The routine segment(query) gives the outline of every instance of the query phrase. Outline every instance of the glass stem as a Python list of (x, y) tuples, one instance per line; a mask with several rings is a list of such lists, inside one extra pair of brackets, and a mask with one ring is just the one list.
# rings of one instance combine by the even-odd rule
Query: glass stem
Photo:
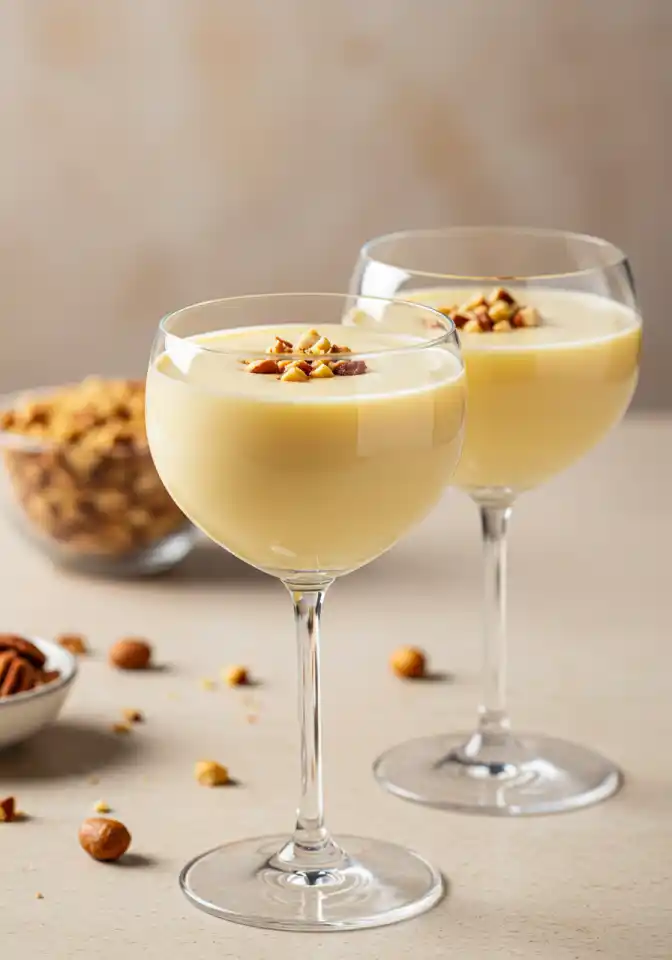
[(479, 708), (479, 733), (483, 745), (496, 745), (508, 739), (510, 724), (506, 706), (506, 672), (507, 658), (506, 625), (507, 589), (506, 575), (507, 569), (507, 529), (512, 510), (511, 505), (484, 505), (479, 506), (482, 530), (484, 561), (484, 678), (482, 698)]

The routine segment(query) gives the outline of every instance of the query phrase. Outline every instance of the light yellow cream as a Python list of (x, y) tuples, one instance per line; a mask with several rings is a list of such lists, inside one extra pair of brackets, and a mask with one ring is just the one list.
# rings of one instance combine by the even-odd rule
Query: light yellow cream
[[(641, 337), (640, 318), (631, 309), (597, 295), (539, 288), (511, 289), (521, 303), (535, 307), (541, 312), (542, 326), (505, 333), (460, 334), (467, 375), (468, 403), (464, 449), (454, 482), (464, 489), (505, 488), (518, 492), (535, 487), (573, 463), (592, 447), (622, 418), (636, 386)], [(459, 304), (474, 296), (474, 288), (405, 291), (403, 297), (435, 306)]]
[(282, 577), (297, 571), (319, 571), (339, 576), (379, 556), (430, 510), (448, 482), (459, 459), (465, 399), (465, 378), (457, 357), (444, 345), (417, 349), (418, 341), (405, 336), (324, 324), (319, 331), (356, 351), (386, 351), (366, 359), (370, 371), (363, 375), (287, 384), (272, 376), (249, 374), (234, 356), (220, 351), (263, 352), (276, 334), (295, 342), (304, 328), (290, 325), (239, 329), (171, 343), (149, 370), (147, 386), (147, 426), (152, 455), (165, 486), (185, 513), (214, 540), (253, 565)]

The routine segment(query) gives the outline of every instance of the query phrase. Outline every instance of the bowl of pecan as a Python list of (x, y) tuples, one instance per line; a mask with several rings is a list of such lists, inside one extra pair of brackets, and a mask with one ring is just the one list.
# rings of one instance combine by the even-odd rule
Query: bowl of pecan
[(76, 657), (54, 642), (7, 633), (0, 633), (0, 748), (25, 740), (56, 719), (67, 697), (77, 673)]
[(171, 499), (157, 474), (148, 449), (144, 417), (144, 381), (90, 377), (77, 384), (42, 389), (6, 398), (0, 404), (0, 451), (3, 461), (8, 513), (26, 535), (56, 563), (85, 572), (111, 576), (129, 576), (158, 573), (174, 566), (189, 553), (197, 532)]

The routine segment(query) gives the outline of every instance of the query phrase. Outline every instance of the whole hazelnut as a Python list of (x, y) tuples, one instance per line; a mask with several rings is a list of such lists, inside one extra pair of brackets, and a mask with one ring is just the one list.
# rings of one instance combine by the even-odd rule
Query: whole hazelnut
[(109, 662), (117, 668), (125, 670), (140, 670), (145, 669), (149, 666), (152, 654), (151, 644), (140, 638), (128, 637), (119, 640), (109, 649)]
[(95, 861), (110, 862), (118, 860), (127, 850), (131, 842), (131, 835), (125, 826), (119, 821), (103, 817), (94, 817), (84, 820), (79, 829), (79, 844)]
[(393, 671), (397, 676), (405, 678), (419, 678), (425, 675), (427, 662), (425, 654), (420, 648), (408, 646), (400, 648), (393, 653), (390, 660), (390, 665)]

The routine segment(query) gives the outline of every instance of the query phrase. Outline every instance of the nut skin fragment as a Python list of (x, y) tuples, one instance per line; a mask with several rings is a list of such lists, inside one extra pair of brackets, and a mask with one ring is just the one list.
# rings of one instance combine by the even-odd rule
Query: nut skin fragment
[(213, 787), (229, 784), (230, 780), (227, 768), (213, 761), (200, 761), (195, 764), (194, 774), (196, 779), (202, 786)]
[(16, 802), (14, 796), (10, 796), (0, 800), (0, 822), (12, 822), (17, 819)]
[(94, 817), (84, 820), (79, 829), (79, 843), (83, 850), (95, 860), (102, 862), (115, 862), (128, 850), (132, 838), (126, 827), (120, 822), (116, 820), (102, 817)]
[(82, 635), (76, 634), (62, 634), (57, 637), (56, 642), (62, 647), (75, 656), (81, 656), (88, 653), (88, 649), (86, 641)]
[(273, 359), (269, 358), (267, 359), (262, 359), (248, 363), (246, 367), (247, 372), (255, 374), (262, 374), (266, 375), (271, 374), (277, 374), (279, 371), (279, 364)]
[(230, 686), (241, 686), (249, 684), (249, 676), (247, 668), (243, 666), (232, 666), (223, 671), (223, 678), (226, 684)]
[(427, 662), (425, 654), (420, 648), (408, 646), (400, 648), (393, 653), (390, 661), (390, 665), (394, 673), (398, 676), (404, 678), (420, 678), (425, 675)]
[(123, 670), (140, 670), (147, 669), (150, 665), (152, 654), (152, 648), (145, 639), (133, 637), (129, 637), (118, 640), (110, 649), (108, 658), (111, 665)]

